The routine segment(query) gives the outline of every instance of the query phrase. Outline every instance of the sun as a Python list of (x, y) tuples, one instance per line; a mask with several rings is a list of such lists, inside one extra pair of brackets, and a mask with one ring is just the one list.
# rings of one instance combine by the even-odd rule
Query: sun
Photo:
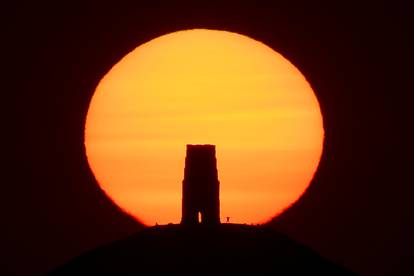
[(324, 134), (322, 117), (317, 99), (310, 85), (298, 69), (283, 56), (261, 42), (240, 34), (224, 31), (201, 29), (193, 29), (166, 34), (141, 45), (122, 58), (100, 81), (90, 103), (85, 126), (85, 145), (88, 162), (101, 188), (118, 206), (146, 225), (173, 223), (181, 222), (181, 195), (186, 144), (216, 144), (218, 170), (220, 183), (220, 200), (221, 218), (230, 217), (233, 223), (262, 223), (280, 213), (298, 199), (307, 188), (318, 165), (322, 151)]

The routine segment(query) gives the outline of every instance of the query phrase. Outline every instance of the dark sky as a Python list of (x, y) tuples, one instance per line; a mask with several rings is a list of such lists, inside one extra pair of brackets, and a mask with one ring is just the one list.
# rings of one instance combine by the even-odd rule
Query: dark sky
[(35, 275), (42, 274), (95, 247), (132, 234), (142, 227), (126, 214), (122, 213), (99, 189), (86, 161), (83, 142), (83, 128), (88, 105), (98, 81), (119, 59), (140, 44), (165, 33), (188, 28), (210, 28), (238, 32), (259, 40), (281, 53), (301, 70), (315, 90), (323, 112), (326, 135), (324, 152), (319, 169), (310, 187), (301, 200), (270, 224), (276, 228), (317, 251), (323, 256), (364, 275), (397, 275), (410, 274), (414, 236), (412, 199), (414, 190), (409, 166), (412, 162), (406, 129), (412, 128), (408, 97), (414, 90), (408, 82), (412, 78), (411, 47), (407, 42), (413, 36), (408, 7), (377, 1), (363, 4), (326, 4), (310, 1), (305, 5), (300, 3), (264, 2), (224, 4), (208, 1), (186, 4), (170, 1), (166, 4), (154, 1), (147, 5), (134, 2), (121, 4), (83, 3), (65, 5), (56, 0), (53, 5), (33, 3), (2, 7), (2, 48), (4, 84), (1, 91), (4, 114), (5, 161), (2, 185), (2, 225), (0, 232), (1, 256), (0, 275)]

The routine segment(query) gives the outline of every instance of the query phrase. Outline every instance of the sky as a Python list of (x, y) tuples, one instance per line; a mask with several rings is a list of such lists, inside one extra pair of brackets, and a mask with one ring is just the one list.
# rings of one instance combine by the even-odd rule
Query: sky
[(413, 193), (408, 167), (410, 156), (406, 153), (409, 145), (405, 134), (410, 125), (408, 110), (410, 55), (408, 9), (391, 3), (385, 4), (380, 1), (362, 4), (313, 3), (301, 4), (226, 4), (202, 3), (186, 5), (177, 3), (157, 4), (95, 5), (75, 2), (68, 4), (13, 4), (5, 7), (5, 67), (4, 100), (12, 110), (6, 113), (6, 137), (11, 140), (5, 146), (6, 168), (3, 188), (2, 215), (4, 222), (1, 232), (3, 275), (29, 274), (40, 275), (97, 246), (130, 235), (143, 227), (130, 216), (123, 212), (103, 193), (90, 169), (86, 158), (83, 136), (87, 110), (94, 91), (100, 80), (114, 64), (138, 45), (166, 33), (189, 28), (205, 28), (222, 29), (245, 34), (272, 47), (294, 64), (311, 84), (320, 104), (325, 131), (324, 149), (318, 171), (302, 198), (269, 225), (313, 249), (325, 257), (363, 275), (388, 275), (409, 274), (413, 239), (411, 197)]

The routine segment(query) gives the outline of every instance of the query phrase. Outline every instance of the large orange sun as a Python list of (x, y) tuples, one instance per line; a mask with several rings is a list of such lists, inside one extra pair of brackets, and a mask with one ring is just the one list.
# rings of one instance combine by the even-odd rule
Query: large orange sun
[(216, 144), (220, 186), (221, 218), (229, 216), (234, 223), (262, 223), (277, 215), (299, 198), (307, 188), (319, 163), (323, 145), (324, 130), (319, 105), (312, 88), (297, 68), (281, 55), (262, 43), (243, 35), (225, 31), (195, 29), (171, 33), (152, 40), (136, 48), (117, 63), (101, 80), (92, 98), (87, 116), (85, 130), (85, 143), (88, 162), (102, 189), (117, 205), (143, 223), (148, 225), (180, 222), (182, 184), (186, 144)]

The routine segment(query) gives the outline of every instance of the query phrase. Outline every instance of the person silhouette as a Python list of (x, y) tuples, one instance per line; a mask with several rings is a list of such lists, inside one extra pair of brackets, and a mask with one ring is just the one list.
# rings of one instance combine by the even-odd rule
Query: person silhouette
[(227, 216), (226, 219), (226, 223), (229, 223), (230, 219), (231, 218)]

